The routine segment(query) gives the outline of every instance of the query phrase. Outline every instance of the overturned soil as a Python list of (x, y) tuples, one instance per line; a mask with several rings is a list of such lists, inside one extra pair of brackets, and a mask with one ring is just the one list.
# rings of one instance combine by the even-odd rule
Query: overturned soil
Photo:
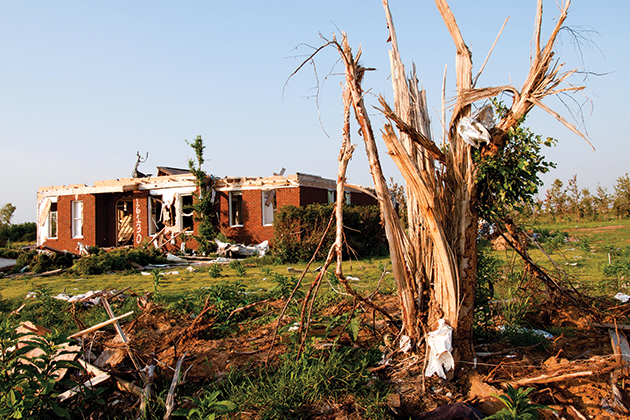
[[(628, 366), (616, 353), (623, 352), (623, 348), (613, 348), (607, 323), (614, 325), (630, 311), (630, 305), (600, 304), (598, 310), (549, 303), (530, 310), (530, 322), (540, 328), (553, 329), (557, 334), (543, 346), (514, 347), (500, 341), (476, 340), (477, 359), (472, 361), (460, 361), (447, 380), (424, 376), (425, 350), (422, 342), (415, 353), (397, 352), (396, 331), (380, 314), (364, 307), (362, 325), (356, 342), (340, 328), (327, 332), (314, 326), (310, 333), (321, 338), (318, 342), (320, 346), (330, 345), (336, 338), (339, 345), (381, 349), (387, 362), (371, 368), (373, 374), (379, 375), (391, 384), (391, 394), (387, 397), (392, 418), (409, 418), (444, 405), (465, 401), (487, 414), (497, 411), (502, 405), (493, 394), (503, 394), (507, 384), (533, 388), (530, 397), (534, 402), (548, 406), (556, 411), (542, 410), (541, 418), (593, 419), (630, 418), (625, 406), (630, 408)], [(185, 353), (182, 365), (186, 371), (186, 387), (199, 387), (222, 378), (232, 369), (242, 369), (275, 360), (287, 348), (287, 335), (278, 334), (273, 345), (271, 340), (277, 327), (277, 316), (286, 304), (282, 299), (259, 304), (241, 313), (236, 329), (218, 339), (212, 319), (196, 320), (189, 316), (177, 316), (150, 302), (136, 318), (123, 324), (123, 329), (130, 341), (130, 346), (142, 366), (156, 364), (163, 373), (156, 380), (162, 389), (167, 389), (177, 360)], [(109, 360), (97, 360), (103, 369), (140, 385), (138, 374), (114, 332), (99, 332), (84, 344), (97, 357), (109, 350)], [(138, 400), (112, 387), (105, 395), (108, 403), (101, 413), (93, 413), (91, 418), (119, 417), (138, 409)], [(353, 409), (355, 402), (350, 399), (331, 404), (324, 414), (315, 409), (305, 417), (316, 419), (360, 419), (362, 410)], [(373, 302), (395, 316), (399, 309), (397, 296), (376, 295)], [(327, 309), (331, 315), (349, 309), (338, 304)], [(233, 414), (232, 418), (257, 418), (256, 412)], [(295, 323), (295, 319), (284, 317), (282, 326)]]

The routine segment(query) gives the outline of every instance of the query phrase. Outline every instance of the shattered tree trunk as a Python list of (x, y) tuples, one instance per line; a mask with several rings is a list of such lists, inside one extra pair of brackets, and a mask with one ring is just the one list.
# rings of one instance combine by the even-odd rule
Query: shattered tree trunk
[(344, 33), (342, 46), (335, 42), (346, 68), (346, 80), (356, 117), (361, 129), (389, 243), (395, 280), (400, 296), (403, 321), (403, 332), (417, 342), (422, 338), (423, 323), (434, 329), (437, 319), (444, 318), (454, 329), (455, 359), (473, 359), (472, 331), (477, 262), (477, 192), (475, 186), (476, 170), (471, 146), (463, 140), (456, 128), (461, 118), (470, 115), (471, 104), (508, 92), (514, 96), (512, 106), (491, 132), (490, 144), (483, 147), (482, 156), (498, 155), (505, 146), (508, 131), (537, 104), (570, 129), (584, 137), (576, 128), (541, 102), (544, 97), (564, 91), (577, 91), (583, 87), (556, 88), (574, 71), (559, 73), (560, 66), (553, 59), (553, 47), (557, 34), (565, 19), (570, 0), (565, 0), (561, 8), (561, 13), (546, 45), (541, 49), (540, 34), (542, 18), (542, 0), (538, 1), (534, 49), (529, 74), (520, 92), (512, 86), (475, 88), (472, 79), (472, 58), (446, 0), (434, 0), (456, 46), (457, 95), (447, 133), (447, 146), (443, 152), (432, 140), (424, 91), (419, 89), (415, 70), (407, 80), (398, 49), (395, 32), (387, 0), (383, 0), (392, 43), (391, 62), (395, 101), (395, 113), (380, 97), (381, 111), (398, 129), (398, 135), (391, 124), (385, 124), (383, 135), (389, 153), (405, 178), (408, 203), (409, 230), (403, 229), (393, 207), (381, 168), (373, 132), (363, 99), (361, 80), (365, 70), (358, 63), (361, 52), (354, 59)]

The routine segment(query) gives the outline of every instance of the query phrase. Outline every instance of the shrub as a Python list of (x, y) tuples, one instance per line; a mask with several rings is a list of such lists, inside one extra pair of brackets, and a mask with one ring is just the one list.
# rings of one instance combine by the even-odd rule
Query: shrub
[[(283, 262), (294, 262), (310, 260), (314, 253), (325, 231), (334, 208), (334, 205), (313, 204), (305, 207), (285, 206), (279, 209), (274, 218), (274, 230), (273, 255)], [(354, 252), (362, 257), (374, 255), (386, 255), (388, 250), (384, 230), (381, 224), (380, 212), (378, 206), (351, 206), (344, 206), (344, 216), (345, 236), (347, 244), (343, 251), (346, 255)], [(335, 239), (335, 229), (331, 228), (326, 235), (324, 242), (315, 259), (323, 260)]]
[(77, 260), (72, 267), (72, 271), (76, 274), (81, 275), (95, 275), (102, 274), (109, 271), (123, 271), (134, 268), (130, 265), (130, 261), (143, 266), (150, 264), (161, 263), (165, 262), (165, 259), (161, 253), (154, 248), (148, 247), (141, 247), (130, 249), (117, 249), (107, 252), (100, 252), (96, 254), (85, 256)]

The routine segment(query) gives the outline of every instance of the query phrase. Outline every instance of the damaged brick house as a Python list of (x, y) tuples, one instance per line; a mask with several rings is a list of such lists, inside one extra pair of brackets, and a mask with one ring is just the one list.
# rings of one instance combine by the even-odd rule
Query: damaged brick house
[[(126, 246), (137, 246), (146, 241), (154, 242), (157, 246), (180, 247), (183, 242), (188, 249), (195, 249), (196, 243), (192, 236), (198, 232), (192, 213), (186, 211), (193, 199), (192, 194), (196, 189), (194, 176), (187, 170), (159, 166), (157, 175), (152, 177), (126, 178), (97, 182), (92, 186), (78, 184), (65, 186), (43, 187), (38, 190), (38, 219), (37, 224), (38, 244), (77, 253), (83, 246), (113, 247)], [(336, 181), (317, 176), (297, 173), (289, 176), (215, 178), (213, 192), (215, 210), (219, 217), (219, 228), (228, 238), (240, 243), (255, 244), (273, 238), (273, 219), (276, 210), (285, 205), (304, 206), (315, 203), (332, 203), (335, 199)], [(348, 186), (345, 193), (347, 203), (361, 205), (376, 204), (376, 200), (359, 186)]]

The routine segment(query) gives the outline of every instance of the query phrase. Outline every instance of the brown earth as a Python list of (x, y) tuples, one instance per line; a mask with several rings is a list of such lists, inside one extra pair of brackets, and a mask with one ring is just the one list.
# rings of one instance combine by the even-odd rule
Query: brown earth
[[(386, 353), (394, 352), (389, 364), (372, 368), (374, 373), (386, 378), (392, 384), (392, 393), (389, 397), (392, 416), (410, 416), (458, 401), (467, 401), (488, 414), (502, 407), (492, 393), (502, 393), (505, 384), (523, 382), (522, 386), (535, 388), (530, 396), (534, 402), (551, 406), (562, 419), (611, 419), (615, 409), (604, 407), (613, 406), (613, 383), (617, 386), (623, 402), (630, 407), (628, 375), (628, 368), (615, 355), (607, 329), (592, 326), (594, 322), (614, 322), (630, 311), (630, 306), (598, 302), (599, 309), (573, 307), (547, 303), (531, 310), (530, 317), (533, 322), (561, 332), (548, 342), (547, 350), (537, 346), (529, 348), (511, 348), (503, 343), (479, 343), (476, 350), (480, 355), (475, 362), (460, 362), (452, 380), (424, 377), (424, 347), (416, 354), (398, 354), (390, 339), (395, 336), (387, 322), (367, 309), (363, 312), (364, 320), (357, 342), (351, 343), (347, 333), (342, 334), (339, 344), (363, 347), (377, 347)], [(187, 369), (186, 386), (190, 389), (223, 378), (230, 369), (240, 369), (274, 360), (285, 350), (286, 336), (278, 336), (273, 347), (270, 342), (278, 321), (263, 324), (251, 321), (270, 314), (279, 314), (286, 302), (277, 299), (244, 311), (236, 333), (220, 339), (213, 338), (212, 320), (196, 321), (190, 317), (176, 316), (150, 303), (137, 318), (124, 324), (123, 328), (130, 340), (130, 346), (143, 365), (156, 360), (163, 373), (155, 380), (162, 389), (167, 388), (173, 373), (167, 366), (174, 367), (183, 352), (188, 352), (182, 365)], [(97, 340), (88, 344), (96, 356), (108, 348), (122, 352), (122, 357), (110, 359), (114, 362), (102, 368), (139, 384), (137, 373), (112, 332), (97, 334)], [(361, 411), (351, 397), (327, 405), (326, 409), (312, 408), (310, 419), (361, 419)], [(93, 413), (91, 418), (105, 418), (137, 412), (138, 400), (123, 392), (113, 390), (107, 394), (108, 403), (101, 413)], [(398, 309), (398, 297), (377, 295), (373, 301), (394, 315)], [(332, 314), (348, 309), (336, 304), (327, 310)], [(330, 345), (335, 337), (322, 337), (319, 346)], [(240, 413), (232, 418), (257, 418), (255, 413)], [(542, 411), (543, 418), (559, 418), (550, 411)], [(282, 322), (283, 326), (293, 323), (293, 319), (286, 317)], [(323, 334), (323, 330), (315, 327), (311, 334)], [(618, 418), (630, 418), (618, 409), (621, 414)]]

